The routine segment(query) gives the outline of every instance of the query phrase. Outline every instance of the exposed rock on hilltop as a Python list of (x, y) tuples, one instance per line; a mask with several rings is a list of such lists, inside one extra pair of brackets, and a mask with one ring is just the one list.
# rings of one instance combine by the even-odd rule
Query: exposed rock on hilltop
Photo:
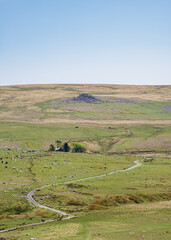
[(74, 97), (72, 100), (72, 101), (81, 102), (92, 103), (96, 103), (101, 102), (101, 100), (91, 95), (84, 93), (82, 95), (81, 93), (78, 97)]
[(63, 104), (72, 104), (81, 103), (96, 104), (101, 104), (107, 102), (99, 98), (97, 98), (91, 95), (84, 93), (76, 97), (74, 97), (71, 99), (59, 101), (52, 101), (48, 107), (49, 108), (56, 108), (58, 105)]

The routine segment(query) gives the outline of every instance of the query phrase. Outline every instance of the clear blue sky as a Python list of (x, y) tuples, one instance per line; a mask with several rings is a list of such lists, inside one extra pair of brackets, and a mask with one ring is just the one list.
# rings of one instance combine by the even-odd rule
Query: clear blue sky
[(50, 83), (93, 83), (126, 84), (171, 84), (171, 0), (0, 0), (0, 85), (17, 84)]

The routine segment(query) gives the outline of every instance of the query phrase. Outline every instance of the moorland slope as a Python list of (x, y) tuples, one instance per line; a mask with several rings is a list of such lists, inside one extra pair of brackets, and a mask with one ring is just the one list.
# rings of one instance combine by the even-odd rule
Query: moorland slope
[[(55, 239), (72, 240), (107, 240), (111, 239), (122, 240), (138, 239), (165, 240), (171, 239), (170, 224), (171, 196), (170, 192), (171, 168), (171, 86), (133, 86), (111, 85), (25, 85), (0, 87), (0, 222), (0, 231), (25, 225), (13, 232), (0, 232), (0, 239), (7, 240), (18, 240), (33, 239), (50, 240)], [(50, 143), (56, 144), (56, 140), (66, 142), (72, 147), (72, 142), (82, 143), (86, 148), (86, 153), (68, 153), (48, 151)], [(60, 212), (65, 212), (68, 216), (73, 215), (77, 217), (62, 221), (52, 221), (56, 219), (61, 220)], [(34, 192), (33, 197), (38, 204), (34, 206), (29, 203), (27, 196), (31, 196)], [(127, 172), (136, 161), (140, 161), (142, 165)], [(60, 211), (58, 212), (49, 211), (50, 207)], [(38, 208), (45, 205), (46, 209)], [(86, 180), (80, 182), (80, 178)], [(116, 174), (107, 174), (111, 172)]]
[[(80, 141), (84, 143), (89, 152), (139, 151), (164, 151), (171, 151), (170, 143), (169, 145), (171, 132), (170, 128), (171, 124), (171, 86), (135, 86), (113, 85), (21, 85), (19, 86), (6, 86), (0, 87), (0, 144), (4, 147), (18, 147), (47, 149), (49, 145), (57, 139), (70, 142), (75, 141)], [(87, 98), (85, 94), (89, 94)]]

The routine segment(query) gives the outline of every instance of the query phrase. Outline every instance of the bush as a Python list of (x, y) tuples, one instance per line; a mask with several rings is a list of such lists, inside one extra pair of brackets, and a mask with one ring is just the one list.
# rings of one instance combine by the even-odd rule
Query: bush
[(69, 183), (68, 185), (67, 183), (67, 188), (79, 188), (86, 187), (86, 186), (79, 184), (73, 183)]
[(117, 203), (115, 202), (113, 197), (111, 196), (109, 197), (100, 197), (95, 200), (92, 204), (92, 205), (96, 205), (107, 206), (105, 207), (110, 206), (117, 206)]
[(53, 144), (52, 143), (49, 147), (49, 151), (55, 151), (55, 148)]
[(107, 199), (102, 197), (101, 197), (97, 199), (92, 203), (96, 205), (101, 205), (106, 206), (107, 204)]
[(85, 148), (82, 144), (75, 142), (71, 143), (73, 144), (72, 152), (85, 152), (86, 149)]
[(65, 202), (65, 205), (72, 205), (76, 206), (80, 205), (81, 206), (85, 205), (85, 203), (82, 199), (72, 197), (68, 198)]
[(91, 203), (88, 207), (89, 210), (103, 210), (107, 208), (105, 206), (92, 203), (92, 205)]

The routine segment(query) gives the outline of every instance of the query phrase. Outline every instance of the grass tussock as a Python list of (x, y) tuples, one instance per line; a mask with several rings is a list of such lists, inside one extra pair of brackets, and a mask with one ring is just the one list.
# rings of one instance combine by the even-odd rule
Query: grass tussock
[(0, 240), (16, 240), (16, 238), (12, 237), (0, 236)]
[(108, 207), (112, 206), (116, 206), (124, 204), (138, 204), (157, 201), (161, 201), (170, 200), (171, 198), (171, 193), (163, 193), (159, 194), (140, 194), (134, 195), (136, 194), (124, 195), (108, 196), (106, 197), (94, 196), (96, 199), (88, 205), (88, 210), (102, 210)]
[(106, 209), (106, 207), (102, 205), (92, 203), (92, 205), (91, 203), (88, 207), (88, 210), (91, 210), (89, 211), (94, 210), (102, 210)]
[(131, 202), (136, 203), (143, 203), (144, 202), (142, 198), (139, 196), (137, 196), (132, 194), (128, 197)]
[(81, 184), (69, 183), (68, 185), (67, 183), (67, 188), (80, 188), (85, 187), (85, 186)]
[(119, 204), (125, 204), (129, 203), (128, 197), (127, 196), (123, 196), (117, 195), (119, 196), (115, 196), (113, 197), (115, 202)]
[(0, 215), (0, 220), (6, 219), (10, 219), (14, 218), (14, 217), (8, 214), (2, 214), (4, 215)]
[(29, 218), (32, 218), (36, 216), (40, 216), (42, 218), (51, 218), (55, 219), (59, 217), (59, 214), (55, 212), (50, 211), (45, 209), (34, 209), (29, 215), (28, 213)]
[(84, 200), (83, 200), (79, 198), (74, 197), (76, 198), (72, 197), (69, 197), (71, 198), (66, 199), (64, 203), (66, 205), (72, 205), (77, 206), (77, 205), (82, 206), (86, 205), (85, 204)]
[(4, 216), (5, 215), (7, 214), (5, 213), (16, 214), (20, 214), (25, 213), (31, 210), (32, 208), (30, 204), (28, 203), (23, 202), (19, 201), (15, 203), (14, 203), (11, 205), (10, 205), (3, 209)]

